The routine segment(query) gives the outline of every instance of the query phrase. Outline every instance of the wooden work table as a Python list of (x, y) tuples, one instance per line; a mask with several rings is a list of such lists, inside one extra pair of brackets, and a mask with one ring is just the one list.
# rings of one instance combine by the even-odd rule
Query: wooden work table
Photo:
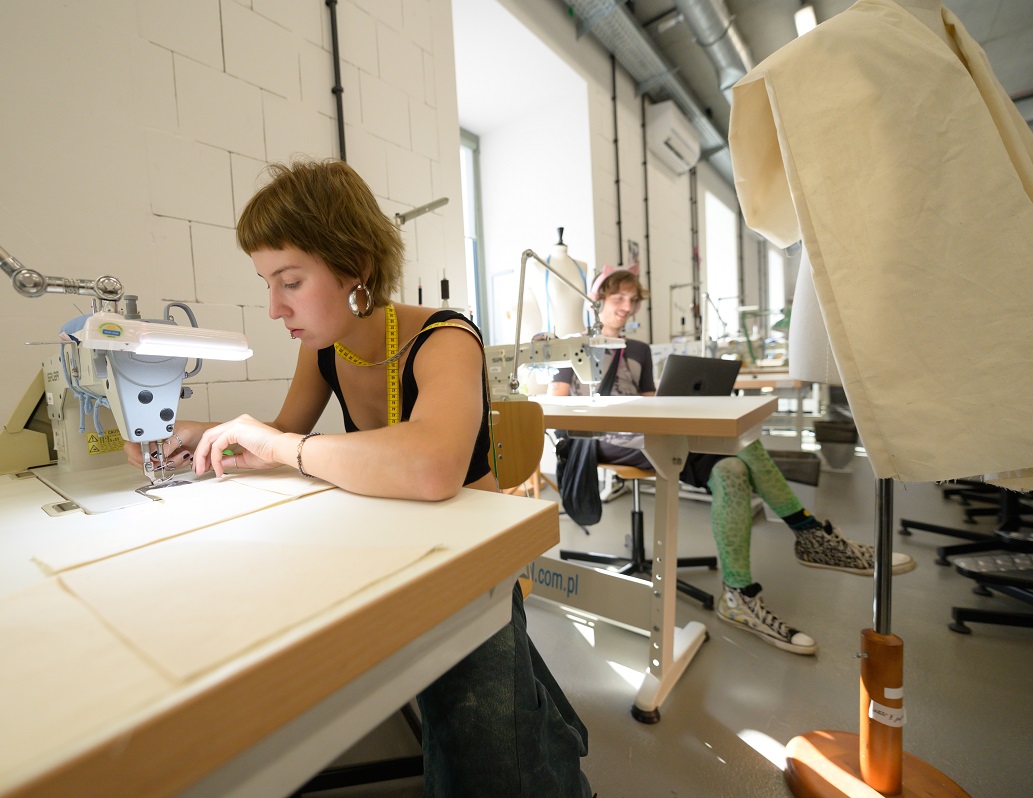
[(794, 426), (798, 439), (802, 436), (804, 421), (803, 401), (807, 393), (812, 387), (813, 383), (791, 377), (787, 371), (740, 371), (734, 385), (734, 390), (748, 392), (759, 392), (763, 391), (778, 397), (785, 397), (795, 401), (794, 420)]
[(650, 639), (645, 676), (631, 713), (642, 722), (658, 722), (659, 708), (707, 636), (705, 626), (695, 621), (681, 628), (675, 625), (677, 569), (679, 474), (689, 452), (734, 454), (759, 437), (762, 424), (777, 406), (777, 399), (761, 397), (666, 397), (608, 396), (604, 397), (534, 397), (542, 405), (546, 427), (577, 432), (620, 432), (645, 433), (645, 453), (657, 472), (651, 582), (562, 560), (541, 557), (532, 564), (531, 576), (536, 585), (532, 594), (586, 611), (628, 627), (646, 632)]
[[(360, 497), (317, 483), (265, 472), (163, 490), (154, 502), (97, 516), (68, 511), (63, 499), (34, 477), (0, 476), (0, 717), (0, 796), (18, 796), (277, 796), (289, 794), (508, 621), (514, 578), (530, 560), (558, 542), (558, 513), (554, 503), (464, 489), (452, 499), (437, 504)], [(48, 575), (32, 557), (55, 570)]]
[(735, 390), (758, 389), (791, 389), (800, 388), (811, 384), (802, 380), (791, 377), (787, 371), (760, 371), (754, 372), (740, 371), (734, 385)]

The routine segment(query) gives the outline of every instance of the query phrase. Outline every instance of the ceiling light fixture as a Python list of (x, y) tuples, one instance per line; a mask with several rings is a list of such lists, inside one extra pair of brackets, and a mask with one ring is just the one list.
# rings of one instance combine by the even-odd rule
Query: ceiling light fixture
[(816, 27), (817, 23), (814, 9), (812, 4), (803, 1), (800, 9), (795, 12), (794, 18), (798, 36), (802, 36)]

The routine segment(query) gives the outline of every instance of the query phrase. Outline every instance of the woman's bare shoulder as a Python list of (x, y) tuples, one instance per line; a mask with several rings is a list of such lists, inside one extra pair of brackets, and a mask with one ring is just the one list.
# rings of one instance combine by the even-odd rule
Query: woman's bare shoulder
[[(436, 313), (442, 312), (440, 308), (430, 308), (423, 306), (417, 306), (396, 304), (395, 307), (399, 322), (400, 334), (404, 341), (419, 333)], [(466, 319), (453, 318), (448, 320), (449, 324), (462, 324), (471, 331), (475, 331), (474, 326)]]

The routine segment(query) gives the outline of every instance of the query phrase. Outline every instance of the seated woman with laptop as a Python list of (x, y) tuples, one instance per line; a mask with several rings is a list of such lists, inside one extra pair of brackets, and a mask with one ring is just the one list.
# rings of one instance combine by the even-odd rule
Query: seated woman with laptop
[[(752, 528), (752, 492), (756, 493), (795, 533), (795, 556), (802, 565), (870, 576), (874, 570), (874, 547), (847, 540), (831, 522), (817, 520), (804, 507), (758, 439), (734, 456), (690, 453), (679, 479), (689, 485), (708, 490), (712, 495), (712, 525), (724, 587), (716, 610), (721, 619), (755, 634), (776, 647), (798, 654), (814, 655), (818, 647), (812, 638), (782, 621), (761, 600), (761, 585), (753, 581), (750, 563), (750, 543)], [(589, 294), (603, 302), (598, 313), (603, 335), (617, 337), (647, 294), (635, 273), (624, 268), (602, 272)], [(614, 356), (617, 360), (610, 395), (656, 395), (649, 345), (629, 338), (624, 349), (606, 351), (602, 365), (605, 374), (613, 365)], [(653, 468), (641, 449), (621, 445), (620, 435), (608, 435), (597, 442), (598, 462)], [(559, 370), (549, 388), (550, 395), (585, 395), (589, 391), (568, 368)], [(908, 572), (916, 566), (912, 558), (904, 554), (893, 554), (893, 574)]]

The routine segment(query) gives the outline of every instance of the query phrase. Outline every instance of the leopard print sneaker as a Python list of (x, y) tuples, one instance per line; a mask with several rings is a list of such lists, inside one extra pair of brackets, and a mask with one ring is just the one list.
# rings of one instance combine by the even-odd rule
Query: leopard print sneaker
[[(859, 543), (848, 539), (829, 521), (825, 521), (824, 525), (796, 531), (795, 556), (800, 564), (810, 567), (823, 568), (861, 575), (874, 575), (875, 550), (873, 546)], [(915, 560), (906, 554), (894, 552), (892, 562), (892, 573), (896, 575), (912, 571), (916, 566)]]

